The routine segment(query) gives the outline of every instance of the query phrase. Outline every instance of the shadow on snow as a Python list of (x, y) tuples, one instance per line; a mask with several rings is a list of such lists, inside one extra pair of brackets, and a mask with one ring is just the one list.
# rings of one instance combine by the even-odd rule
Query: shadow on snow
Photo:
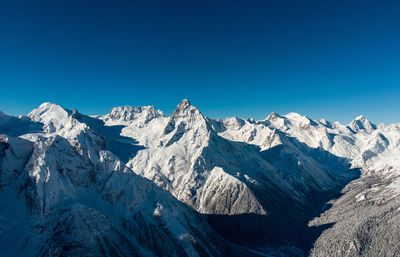
[[(275, 249), (281, 246), (294, 246), (303, 249), (304, 256), (308, 255), (314, 243), (322, 232), (335, 224), (327, 224), (317, 227), (309, 227), (307, 223), (331, 207), (328, 201), (340, 197), (342, 189), (351, 181), (360, 177), (361, 173), (359, 169), (350, 169), (349, 160), (332, 154), (321, 148), (312, 148), (294, 138), (284, 136), (288, 141), (283, 145), (279, 145), (263, 151), (258, 148), (259, 156), (276, 167), (283, 176), (288, 178), (297, 172), (303, 172), (303, 176), (309, 171), (302, 169), (296, 170), (297, 159), (291, 153), (299, 151), (315, 160), (325, 171), (335, 184), (332, 190), (311, 191), (305, 197), (306, 203), (299, 202), (285, 192), (276, 187), (265, 184), (258, 186), (241, 179), (256, 197), (268, 213), (264, 215), (249, 213), (234, 215), (205, 215), (210, 225), (222, 236), (233, 243), (246, 247), (256, 249), (261, 251), (266, 248)], [(249, 145), (245, 143), (229, 141), (234, 146)]]
[(137, 154), (137, 152), (145, 148), (144, 146), (138, 145), (138, 141), (132, 138), (123, 136), (121, 134), (122, 129), (126, 126), (121, 125), (107, 126), (105, 124), (102, 120), (90, 117), (91, 116), (82, 115), (76, 112), (75, 114), (72, 114), (74, 118), (86, 124), (94, 131), (99, 135), (106, 139), (106, 149), (110, 151), (118, 157), (122, 161), (126, 163)]

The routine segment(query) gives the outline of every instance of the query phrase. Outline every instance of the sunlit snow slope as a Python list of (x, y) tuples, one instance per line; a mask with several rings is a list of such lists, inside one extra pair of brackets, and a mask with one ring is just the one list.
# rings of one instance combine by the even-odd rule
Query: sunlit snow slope
[[(187, 100), (183, 100), (169, 118), (152, 106), (137, 107), (125, 106), (113, 108), (109, 114), (98, 116), (88, 116), (52, 103), (44, 103), (27, 116), (13, 117), (0, 112), (0, 252), (5, 256), (254, 256), (262, 255), (299, 256), (369, 256), (398, 253), (392, 242), (399, 242), (398, 223), (400, 227), (397, 199), (400, 193), (400, 128), (398, 124), (376, 126), (360, 115), (348, 125), (322, 120), (314, 120), (296, 113), (281, 115), (272, 112), (266, 119), (258, 121), (238, 118), (212, 119), (205, 116)], [(385, 250), (375, 251), (378, 244), (386, 244)]]

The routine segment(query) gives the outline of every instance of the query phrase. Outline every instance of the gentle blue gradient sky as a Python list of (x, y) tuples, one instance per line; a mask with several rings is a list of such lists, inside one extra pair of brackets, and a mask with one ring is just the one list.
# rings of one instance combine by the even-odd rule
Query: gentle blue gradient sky
[(55, 102), (67, 108), (76, 108), (83, 113), (100, 114), (108, 112), (111, 107), (122, 105), (154, 105), (169, 115), (182, 98), (187, 98), (207, 116), (216, 117), (236, 116), (263, 119), (272, 111), (284, 114), (293, 111), (313, 117), (347, 122), (361, 113), (374, 122), (400, 122), (399, 110), (400, 86), (400, 1), (342, 1), (338, 0), (292, 1), (199, 1), (193, 0), (169, 1), (114, 1), (60, 0), (56, 1), (2, 0), (0, 10), (0, 109), (10, 114), (26, 114), (44, 101)]

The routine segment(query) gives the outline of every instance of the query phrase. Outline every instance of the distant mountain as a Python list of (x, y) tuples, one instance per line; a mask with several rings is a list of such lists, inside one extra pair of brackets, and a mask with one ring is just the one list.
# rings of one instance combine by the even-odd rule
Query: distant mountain
[(52, 103), (44, 103), (25, 117), (13, 117), (0, 112), (0, 230), (0, 251), (5, 256), (309, 256), (383, 256), (396, 255), (400, 236), (399, 229), (400, 157), (400, 125), (374, 125), (363, 116), (359, 116), (348, 125), (322, 120), (314, 120), (296, 113), (281, 115), (272, 112), (266, 119), (258, 121), (238, 118), (212, 119), (206, 117), (187, 100), (183, 100), (169, 118), (152, 106), (138, 107), (125, 106), (113, 108), (109, 114), (98, 116), (88, 116)]

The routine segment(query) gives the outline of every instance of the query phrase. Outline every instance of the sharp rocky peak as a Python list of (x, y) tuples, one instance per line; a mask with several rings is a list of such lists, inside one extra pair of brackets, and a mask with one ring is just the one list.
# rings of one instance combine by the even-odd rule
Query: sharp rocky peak
[(268, 115), (266, 119), (262, 121), (259, 122), (262, 123), (263, 123), (269, 126), (271, 126), (270, 125), (274, 127), (277, 126), (282, 128), (287, 126), (286, 125), (288, 124), (288, 118), (286, 118), (286, 117), (276, 113), (277, 112), (272, 112), (272, 113)]
[(197, 107), (193, 106), (187, 99), (184, 99), (178, 104), (175, 110), (171, 116), (172, 117), (181, 116), (190, 116), (190, 115), (195, 113), (197, 114), (201, 114)]
[(192, 106), (189, 100), (185, 99), (184, 99), (178, 104), (177, 108), (180, 109), (185, 109), (191, 106)]
[(267, 117), (266, 120), (273, 120), (277, 118), (283, 118), (283, 117), (275, 112), (270, 113)]
[(192, 118), (196, 116), (198, 116), (202, 118), (204, 118), (204, 117), (201, 113), (198, 108), (194, 106), (186, 99), (184, 99), (179, 103), (174, 111), (170, 117), (170, 119), (183, 118), (187, 117), (188, 118)]
[(165, 128), (164, 133), (164, 134), (168, 134), (169, 133), (175, 129), (176, 125), (181, 124), (186, 127), (189, 126), (203, 125), (208, 126), (207, 124), (207, 120), (206, 119), (198, 109), (198, 108), (190, 104), (190, 102), (186, 99), (185, 99), (179, 103), (177, 107), (173, 113), (169, 118), (169, 120)]
[(352, 131), (357, 132), (363, 132), (372, 133), (373, 131), (377, 129), (376, 125), (370, 122), (365, 116), (361, 115), (357, 116), (348, 126)]

